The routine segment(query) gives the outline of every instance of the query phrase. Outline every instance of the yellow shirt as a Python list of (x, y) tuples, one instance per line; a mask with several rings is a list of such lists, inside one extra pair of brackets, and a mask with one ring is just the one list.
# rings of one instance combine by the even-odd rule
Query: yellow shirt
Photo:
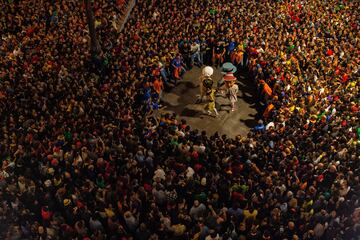
[(259, 212), (255, 209), (251, 214), (249, 210), (244, 210), (243, 213), (244, 217), (244, 221), (245, 221), (249, 218), (251, 218), (255, 220), (258, 213)]
[(106, 216), (110, 218), (114, 216), (115, 214), (111, 208), (105, 208), (105, 212)]

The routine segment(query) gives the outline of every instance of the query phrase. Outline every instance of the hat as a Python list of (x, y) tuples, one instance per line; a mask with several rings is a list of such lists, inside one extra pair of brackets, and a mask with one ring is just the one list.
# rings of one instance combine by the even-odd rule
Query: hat
[(208, 77), (212, 76), (214, 71), (212, 67), (210, 66), (205, 66), (207, 67), (203, 68), (202, 73), (204, 76)]
[(64, 206), (68, 206), (71, 202), (71, 200), (69, 199), (64, 199), (63, 202)]
[(226, 74), (223, 78), (224, 81), (236, 81), (236, 77), (232, 74), (234, 73), (226, 73)]
[(235, 66), (230, 62), (227, 62), (223, 64), (222, 67), (221, 72), (224, 74), (231, 73), (235, 73), (237, 71), (237, 67)]

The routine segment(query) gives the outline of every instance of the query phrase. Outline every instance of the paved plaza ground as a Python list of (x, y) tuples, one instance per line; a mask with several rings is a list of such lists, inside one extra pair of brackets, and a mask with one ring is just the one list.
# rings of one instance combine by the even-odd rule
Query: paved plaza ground
[[(256, 103), (256, 86), (252, 83), (250, 81), (246, 73), (239, 70), (237, 75), (239, 89), (237, 107), (236, 112), (231, 112), (230, 102), (226, 96), (219, 96), (215, 99), (220, 106), (218, 117), (208, 116), (204, 110), (205, 102), (198, 104), (196, 102), (197, 96), (199, 93), (199, 84), (198, 79), (201, 73), (201, 69), (195, 66), (192, 70), (187, 72), (177, 86), (166, 91), (164, 97), (165, 107), (163, 111), (177, 113), (180, 119), (185, 119), (190, 126), (194, 129), (204, 130), (211, 135), (217, 132), (220, 134), (226, 134), (231, 137), (235, 137), (239, 134), (243, 136), (247, 134), (250, 128), (254, 127), (257, 122), (257, 115), (259, 106)], [(222, 75), (219, 69), (215, 69), (213, 79), (215, 82), (215, 86), (217, 80), (221, 79)]]

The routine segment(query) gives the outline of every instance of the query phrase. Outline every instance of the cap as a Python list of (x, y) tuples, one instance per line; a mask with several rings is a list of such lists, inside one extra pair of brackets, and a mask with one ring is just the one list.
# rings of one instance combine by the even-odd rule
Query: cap
[(223, 64), (222, 67), (222, 73), (226, 74), (227, 73), (235, 73), (237, 71), (237, 67), (235, 66), (230, 62), (227, 62)]
[(70, 205), (71, 201), (70, 199), (64, 199), (63, 202), (64, 206), (66, 206)]

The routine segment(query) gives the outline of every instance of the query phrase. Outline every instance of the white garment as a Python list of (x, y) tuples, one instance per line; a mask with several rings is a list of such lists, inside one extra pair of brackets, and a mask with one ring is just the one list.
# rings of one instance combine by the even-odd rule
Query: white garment
[(201, 52), (200, 51), (200, 45), (196, 43), (197, 44), (192, 44), (191, 47), (191, 53)]
[(238, 86), (239, 85), (235, 84), (229, 88), (229, 98), (231, 103), (233, 103), (237, 102), (237, 100)]
[(271, 127), (275, 128), (275, 126), (274, 122), (271, 122), (267, 124), (265, 128), (267, 130)]

